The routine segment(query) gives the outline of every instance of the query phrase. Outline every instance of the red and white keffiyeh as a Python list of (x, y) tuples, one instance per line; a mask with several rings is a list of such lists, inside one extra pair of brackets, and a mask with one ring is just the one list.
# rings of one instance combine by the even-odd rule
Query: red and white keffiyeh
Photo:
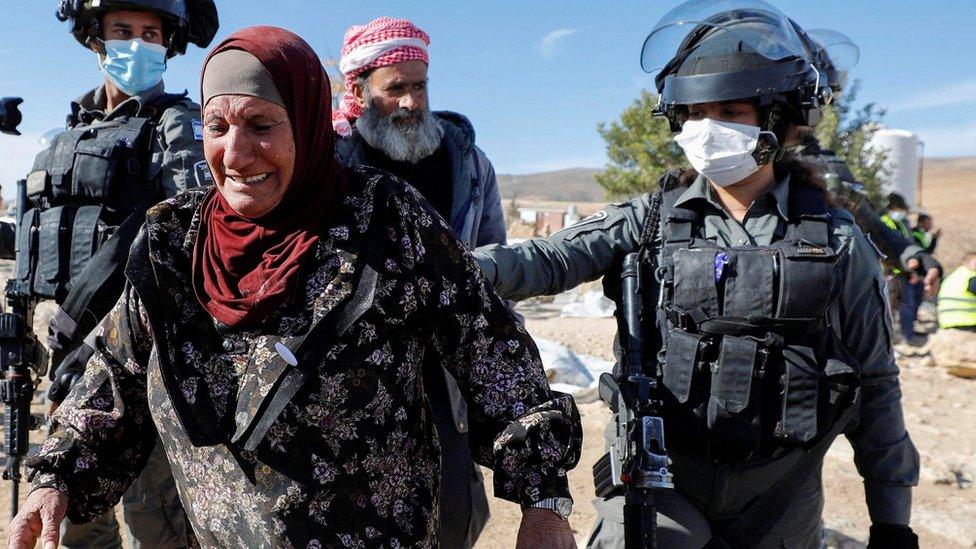
[(351, 26), (345, 34), (339, 67), (345, 78), (345, 91), (338, 109), (334, 111), (332, 117), (334, 129), (339, 135), (348, 136), (352, 132), (351, 123), (362, 114), (362, 109), (357, 103), (351, 91), (352, 85), (360, 74), (368, 70), (411, 60), (420, 60), (429, 65), (427, 46), (431, 43), (428, 34), (421, 30), (408, 20), (380, 17), (365, 25)]

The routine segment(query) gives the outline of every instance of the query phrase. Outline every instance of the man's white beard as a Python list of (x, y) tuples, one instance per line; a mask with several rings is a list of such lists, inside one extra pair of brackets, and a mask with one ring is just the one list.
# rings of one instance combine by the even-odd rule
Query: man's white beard
[(369, 101), (361, 116), (355, 122), (359, 133), (370, 146), (381, 151), (392, 160), (414, 164), (431, 155), (439, 148), (444, 131), (438, 121), (428, 109), (416, 109), (412, 111), (400, 109), (387, 116), (383, 116), (378, 108)]

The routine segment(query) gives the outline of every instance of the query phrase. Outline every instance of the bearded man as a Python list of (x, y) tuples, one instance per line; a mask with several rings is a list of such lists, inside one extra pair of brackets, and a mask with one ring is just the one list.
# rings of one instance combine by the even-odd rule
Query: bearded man
[[(506, 241), (506, 231), (494, 169), (485, 154), (475, 145), (475, 131), (466, 117), (449, 111), (431, 112), (428, 105), (428, 35), (409, 21), (382, 17), (364, 25), (349, 28), (345, 35), (339, 66), (345, 77), (346, 93), (333, 116), (334, 127), (341, 138), (337, 144), (337, 157), (346, 166), (365, 164), (383, 169), (405, 180), (424, 196), (470, 248)], [(439, 436), (442, 454), (439, 542), (442, 547), (472, 547), (489, 516), (481, 473), (473, 463), (469, 449), (467, 407), (454, 379), (442, 367), (425, 367), (425, 386)]]

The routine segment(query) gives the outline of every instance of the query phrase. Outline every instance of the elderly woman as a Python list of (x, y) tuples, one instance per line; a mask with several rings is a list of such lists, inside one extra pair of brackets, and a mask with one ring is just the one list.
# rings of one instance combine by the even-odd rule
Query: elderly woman
[(574, 542), (567, 522), (553, 511), (531, 506), (546, 499), (569, 497), (566, 473), (578, 460), (581, 437), (579, 418), (571, 398), (549, 390), (534, 344), (484, 279), (465, 249), (437, 214), (415, 191), (390, 175), (367, 167), (345, 171), (334, 161), (329, 82), (316, 55), (302, 39), (280, 28), (256, 27), (236, 32), (208, 56), (202, 79), (205, 154), (217, 186), (185, 193), (152, 208), (129, 259), (127, 290), (93, 337), (96, 352), (83, 379), (54, 416), (60, 428), (29, 461), (35, 487), (10, 529), (11, 546), (28, 546), (40, 535), (46, 547), (57, 540), (57, 523), (65, 513), (74, 521), (92, 520), (116, 503), (145, 462), (158, 431), (194, 531), (201, 545), (231, 547), (432, 546), (437, 523), (438, 443), (426, 404), (421, 369), (425, 353), (433, 353), (458, 380), (471, 405), (471, 440), (476, 461), (495, 470), (495, 495), (524, 505), (520, 545), (566, 547)]

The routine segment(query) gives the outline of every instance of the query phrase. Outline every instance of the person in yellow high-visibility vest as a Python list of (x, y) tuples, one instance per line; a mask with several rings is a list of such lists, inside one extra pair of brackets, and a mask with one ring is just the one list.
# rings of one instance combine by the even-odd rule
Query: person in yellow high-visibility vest
[(962, 265), (948, 276), (943, 282), (938, 297), (938, 321), (941, 329), (960, 329), (976, 332), (976, 250), (968, 253)]
[[(892, 298), (892, 309), (897, 311), (900, 331), (903, 341), (913, 346), (921, 346), (924, 342), (924, 336), (915, 332), (914, 324), (918, 309), (924, 297), (924, 288), (921, 280), (917, 273), (896, 268), (892, 268), (890, 273), (898, 291)], [(907, 239), (911, 240), (913, 236), (907, 218), (909, 209), (905, 200), (900, 194), (892, 193), (888, 196), (887, 213), (881, 216), (881, 221), (889, 228), (900, 233)]]
[(927, 253), (932, 254), (937, 246), (942, 230), (934, 228), (934, 223), (931, 216), (921, 212), (917, 217), (916, 223), (911, 232), (914, 240)]
[(908, 223), (907, 217), (909, 209), (903, 196), (897, 193), (890, 193), (887, 199), (887, 212), (881, 216), (881, 220), (887, 227), (900, 233), (907, 239), (912, 239), (912, 233)]

